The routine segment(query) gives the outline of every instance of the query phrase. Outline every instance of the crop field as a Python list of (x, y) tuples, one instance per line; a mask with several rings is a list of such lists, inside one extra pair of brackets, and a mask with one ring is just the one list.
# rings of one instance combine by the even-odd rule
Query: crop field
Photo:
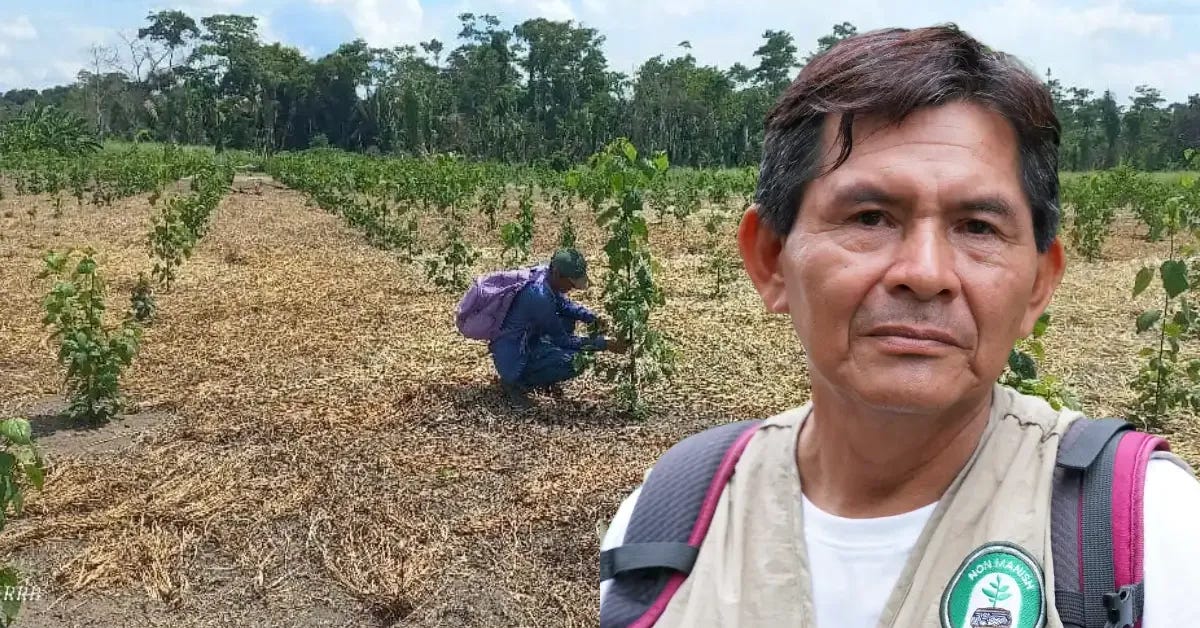
[[(752, 170), (675, 170), (617, 144), (568, 174), (463, 161), (371, 158), (328, 150), (278, 155), (255, 169), (238, 158), (112, 146), (82, 168), (75, 196), (60, 164), (34, 160), (8, 164), (0, 190), (0, 417), (28, 418), (45, 477), (40, 489), (25, 483), (23, 513), (5, 522), (0, 553), (40, 595), (22, 604), (20, 626), (593, 626), (598, 613), (597, 559), (602, 528), (657, 456), (682, 437), (718, 423), (769, 416), (807, 399), (805, 360), (787, 317), (768, 314), (737, 262), (732, 235), (755, 182)], [(1200, 197), (1189, 173), (1161, 177), (1122, 169), (1063, 177), (1069, 266), (1042, 333), (1017, 347), (1036, 369), (1015, 358), (1005, 382), (1098, 415), (1132, 416), (1170, 439), (1187, 460), (1200, 462), (1195, 331), (1192, 327), (1193, 233)], [(633, 340), (636, 365), (605, 354), (560, 397), (537, 397), (533, 410), (515, 411), (500, 393), (485, 346), (458, 335), (452, 316), (467, 280), (481, 272), (541, 261), (571, 238), (590, 261), (594, 284), (578, 300), (613, 317), (617, 332)], [(109, 342), (91, 358), (118, 372), (120, 404), (111, 406), (103, 378), (69, 377), (59, 350), (77, 333)], [(85, 258), (107, 287), (94, 295), (107, 306), (93, 325), (67, 315), (92, 285), (68, 275)], [(98, 165), (135, 155), (161, 176), (134, 184)], [(612, 276), (622, 263), (633, 277), (646, 270), (653, 287)], [(617, 300), (644, 303), (642, 318), (621, 315)]]

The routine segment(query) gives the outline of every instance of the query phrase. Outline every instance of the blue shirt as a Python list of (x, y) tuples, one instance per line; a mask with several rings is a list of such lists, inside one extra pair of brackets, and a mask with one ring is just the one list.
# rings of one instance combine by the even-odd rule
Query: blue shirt
[(509, 381), (517, 380), (525, 368), (530, 347), (544, 338), (564, 350), (575, 351), (585, 348), (606, 349), (607, 343), (603, 337), (592, 338), (574, 335), (565, 324), (573, 320), (591, 324), (597, 316), (586, 307), (571, 300), (550, 286), (547, 274), (542, 274), (522, 289), (514, 299), (497, 336), (490, 345), (498, 372), (502, 379)]

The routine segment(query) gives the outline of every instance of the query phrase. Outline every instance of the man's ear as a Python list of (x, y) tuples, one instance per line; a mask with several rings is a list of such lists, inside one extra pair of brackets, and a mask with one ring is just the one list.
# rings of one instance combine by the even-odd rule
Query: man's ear
[(779, 268), (781, 254), (783, 247), (783, 238), (776, 234), (761, 218), (758, 205), (756, 203), (747, 209), (740, 223), (738, 231), (738, 244), (745, 268), (750, 278), (760, 295), (768, 311), (775, 313), (786, 313), (788, 309), (786, 286)]
[(1061, 281), (1065, 271), (1065, 253), (1060, 238), (1055, 238), (1046, 252), (1038, 254), (1038, 270), (1027, 311), (1022, 323), (1021, 332), (1023, 337), (1027, 336), (1032, 333), (1037, 320), (1049, 305), (1053, 295)]

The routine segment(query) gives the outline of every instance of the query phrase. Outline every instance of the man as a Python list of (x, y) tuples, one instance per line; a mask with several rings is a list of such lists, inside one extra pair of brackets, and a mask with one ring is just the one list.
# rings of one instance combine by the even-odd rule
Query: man
[[(769, 311), (790, 315), (811, 375), (811, 402), (766, 421), (754, 434), (724, 489), (690, 574), (677, 590), (655, 625), (822, 628), (948, 626), (940, 610), (945, 602), (979, 610), (962, 625), (1062, 628), (1063, 622), (1047, 599), (1052, 593), (1049, 501), (1059, 437), (1078, 413), (1054, 411), (1041, 400), (995, 384), (1015, 341), (1029, 333), (1062, 279), (1065, 262), (1059, 239), (1057, 159), (1059, 127), (1047, 88), (1021, 64), (951, 27), (881, 30), (847, 39), (806, 65), (767, 118), (757, 199), (741, 222), (737, 241), (748, 273)], [(1146, 477), (1143, 628), (1200, 625), (1193, 589), (1200, 580), (1200, 536), (1193, 531), (1200, 512), (1200, 486), (1186, 470), (1166, 460), (1151, 460)], [(977, 584), (980, 597), (950, 599), (952, 579), (982, 542), (995, 543), (1039, 566), (1046, 580), (1023, 579), (1017, 592), (999, 577)], [(637, 490), (621, 506), (602, 543), (603, 551), (621, 544), (639, 494)], [(1012, 615), (997, 605), (1027, 604), (1036, 588), (1042, 614)], [(980, 564), (967, 578), (1008, 566), (1009, 562)]]
[(532, 389), (545, 389), (557, 395), (557, 385), (578, 375), (574, 362), (575, 355), (582, 350), (623, 352), (626, 346), (618, 339), (609, 339), (603, 336), (585, 337), (573, 334), (577, 323), (591, 324), (597, 321), (603, 331), (604, 323), (588, 308), (567, 298), (566, 294), (573, 289), (586, 289), (589, 285), (586, 261), (577, 249), (566, 248), (556, 251), (544, 273), (540, 273), (516, 295), (501, 326), (499, 335), (488, 345), (504, 391), (515, 405), (524, 408), (532, 405), (527, 393)]

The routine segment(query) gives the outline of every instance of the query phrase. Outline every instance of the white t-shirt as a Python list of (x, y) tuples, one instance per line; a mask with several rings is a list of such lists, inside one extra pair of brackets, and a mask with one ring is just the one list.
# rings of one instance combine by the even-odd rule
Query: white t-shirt
[[(805, 498), (802, 503), (805, 541), (813, 579), (813, 597), (818, 627), (875, 628), (889, 596), (936, 503), (901, 515), (868, 519), (848, 519), (823, 512)], [(1200, 581), (1200, 535), (1196, 527), (1200, 519), (1200, 482), (1168, 460), (1152, 460), (1148, 466), (1144, 499), (1145, 527), (1144, 569), (1145, 597), (1142, 628), (1163, 628), (1200, 625), (1200, 606), (1195, 597)], [(621, 545), (641, 487), (622, 502), (603, 540), (602, 551)], [(603, 582), (600, 589), (602, 599), (610, 583)]]

